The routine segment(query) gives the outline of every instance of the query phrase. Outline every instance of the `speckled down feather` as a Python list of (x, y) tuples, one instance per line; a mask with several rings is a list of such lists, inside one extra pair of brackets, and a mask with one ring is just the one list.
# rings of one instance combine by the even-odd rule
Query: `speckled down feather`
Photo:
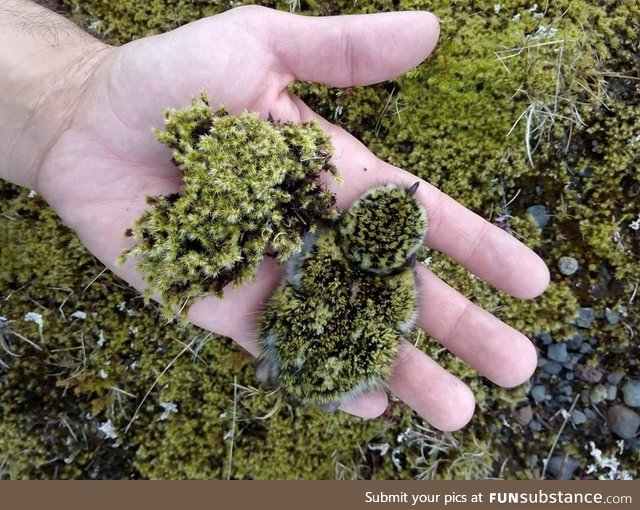
[(358, 199), (342, 217), (336, 227), (306, 236), (303, 251), (290, 260), (284, 282), (267, 303), (259, 322), (261, 352), (257, 370), (258, 378), (279, 386), (290, 402), (305, 405), (317, 405), (331, 411), (345, 401), (383, 384), (392, 373), (401, 337), (414, 327), (417, 314), (417, 291), (412, 259), (423, 241), (427, 226), (426, 213), (414, 196), (415, 188), (409, 189), (390, 184), (373, 189)]

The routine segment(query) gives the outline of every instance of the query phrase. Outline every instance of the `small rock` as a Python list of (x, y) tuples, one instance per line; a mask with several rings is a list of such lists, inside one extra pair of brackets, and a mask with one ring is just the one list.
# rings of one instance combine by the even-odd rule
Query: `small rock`
[(540, 432), (542, 429), (542, 425), (539, 421), (535, 420), (532, 420), (529, 424), (529, 429), (534, 432)]
[(543, 205), (534, 205), (527, 208), (526, 212), (531, 215), (536, 224), (541, 231), (548, 223), (551, 217), (548, 213), (547, 207)]
[(568, 346), (570, 350), (578, 350), (583, 343), (584, 341), (581, 334), (580, 333), (576, 333), (568, 342)]
[(640, 415), (624, 406), (617, 405), (610, 408), (607, 414), (607, 423), (610, 431), (624, 439), (630, 439), (634, 437), (640, 425)]
[(622, 387), (623, 399), (625, 404), (630, 407), (640, 407), (640, 381), (636, 380), (631, 380), (626, 382)]
[(583, 411), (587, 418), (591, 420), (593, 420), (596, 418), (596, 414), (592, 409), (586, 408)]
[(575, 323), (578, 327), (583, 328), (587, 328), (591, 325), (595, 318), (595, 313), (593, 308), (587, 307), (582, 307), (579, 311), (577, 318), (575, 319)]
[(575, 366), (580, 360), (582, 356), (581, 354), (571, 354), (568, 361), (563, 364), (564, 367), (570, 370), (573, 370)]
[(584, 343), (580, 346), (579, 351), (579, 352), (583, 354), (587, 354), (592, 352), (593, 348), (589, 343)]
[(571, 257), (564, 256), (559, 259), (558, 264), (559, 271), (564, 275), (569, 276), (575, 274), (579, 267), (579, 263), (575, 258)]
[(614, 372), (607, 375), (607, 381), (609, 384), (616, 385), (620, 383), (620, 382), (623, 378), (623, 374)]
[(551, 375), (558, 375), (562, 370), (562, 366), (561, 364), (554, 361), (548, 361), (544, 366), (543, 368), (544, 372), (545, 372)]
[(527, 459), (527, 463), (528, 467), (532, 468), (537, 466), (539, 461), (539, 459), (538, 455), (534, 454), (531, 454)]
[(583, 406), (589, 406), (591, 402), (590, 401), (590, 390), (586, 389), (583, 389), (580, 393), (580, 400)]
[(531, 406), (527, 405), (518, 409), (514, 413), (514, 418), (519, 425), (524, 426), (529, 424), (533, 418), (533, 412)]
[(576, 375), (580, 380), (591, 383), (598, 383), (602, 378), (603, 372), (595, 368), (585, 365), (581, 364), (577, 364), (574, 371)]
[(574, 380), (575, 376), (576, 375), (572, 372), (567, 372), (564, 377), (567, 381), (571, 381)]
[(616, 399), (617, 395), (617, 387), (614, 385), (608, 385), (607, 388), (607, 395), (606, 399), (611, 401)]
[(605, 310), (605, 316), (607, 320), (610, 324), (614, 325), (618, 323), (620, 319), (620, 314), (617, 312), (607, 307)]
[(593, 175), (594, 171), (591, 167), (586, 167), (580, 172), (579, 176), (584, 178), (585, 177), (590, 177)]
[(552, 360), (560, 363), (564, 363), (568, 361), (569, 357), (567, 350), (567, 345), (564, 343), (557, 343), (549, 346), (547, 350), (547, 357)]
[(560, 392), (565, 395), (569, 396), (573, 394), (573, 389), (571, 385), (570, 384), (566, 384), (560, 388)]
[(561, 480), (568, 480), (572, 478), (575, 471), (580, 466), (580, 462), (566, 455), (564, 456), (555, 456), (550, 459), (547, 464), (547, 472), (556, 479)]
[(605, 286), (601, 284), (594, 284), (596, 285), (591, 285), (588, 287), (588, 291), (591, 296), (595, 298), (601, 298), (605, 296), (607, 291)]
[(546, 364), (548, 361), (546, 358), (542, 357), (538, 357), (537, 362), (537, 367), (539, 368), (543, 368)]
[(535, 402), (538, 403), (543, 402), (547, 393), (546, 388), (544, 385), (536, 385), (532, 387), (531, 391), (531, 395)]
[(592, 388), (590, 395), (590, 400), (592, 404), (598, 404), (606, 400), (608, 393), (607, 387), (601, 384), (599, 384)]
[(587, 421), (587, 417), (582, 411), (575, 409), (571, 412), (571, 417), (575, 425), (579, 425), (584, 423)]
[(542, 332), (538, 337), (542, 342), (544, 345), (548, 345), (552, 343), (553, 339), (550, 333), (548, 332)]
[(603, 282), (605, 285), (609, 285), (610, 281), (611, 282), (613, 278), (610, 271), (605, 267), (603, 265), (600, 269), (599, 274), (600, 278)]

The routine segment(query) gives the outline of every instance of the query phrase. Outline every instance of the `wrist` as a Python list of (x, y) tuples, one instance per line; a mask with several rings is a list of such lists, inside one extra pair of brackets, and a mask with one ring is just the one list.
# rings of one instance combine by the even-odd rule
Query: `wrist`
[(0, 177), (22, 186), (37, 190), (39, 169), (49, 150), (69, 125), (86, 84), (106, 54), (109, 47), (83, 32), (68, 20), (34, 4), (7, 0), (0, 8), (0, 88), (3, 92), (0, 96), (0, 113), (3, 120), (0, 126)]

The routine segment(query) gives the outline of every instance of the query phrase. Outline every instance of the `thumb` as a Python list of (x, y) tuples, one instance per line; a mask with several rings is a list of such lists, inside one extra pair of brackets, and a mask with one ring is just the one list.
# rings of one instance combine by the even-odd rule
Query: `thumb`
[(250, 24), (259, 26), (284, 75), (289, 75), (291, 82), (295, 79), (316, 82), (336, 87), (359, 86), (380, 82), (397, 76), (419, 64), (432, 52), (439, 36), (439, 24), (437, 18), (429, 12), (413, 11), (322, 17), (303, 16), (262, 8), (253, 8), (248, 12)]

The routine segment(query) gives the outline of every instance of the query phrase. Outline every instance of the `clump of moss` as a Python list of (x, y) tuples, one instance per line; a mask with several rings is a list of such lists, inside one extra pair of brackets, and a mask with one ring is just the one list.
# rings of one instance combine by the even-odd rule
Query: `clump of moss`
[(336, 219), (335, 195), (319, 182), (320, 173), (327, 172), (338, 178), (337, 170), (330, 160), (333, 149), (328, 135), (314, 122), (297, 125), (262, 120), (253, 112), (230, 117), (224, 107), (213, 111), (207, 97), (204, 93), (183, 110), (168, 109), (165, 114), (166, 130), (156, 130), (157, 139), (172, 150), (173, 161), (184, 174), (180, 193), (164, 196), (147, 197), (153, 207), (145, 212), (128, 233), (139, 242), (119, 259), (121, 263), (130, 257), (143, 256), (137, 266), (147, 282), (146, 298), (158, 294), (167, 306), (166, 313), (170, 317), (172, 309), (184, 310), (194, 298), (211, 295), (221, 297), (223, 288), (230, 283), (240, 284), (254, 278), (267, 249), (276, 250), (278, 260), (282, 262), (301, 249), (303, 235), (322, 221)]

